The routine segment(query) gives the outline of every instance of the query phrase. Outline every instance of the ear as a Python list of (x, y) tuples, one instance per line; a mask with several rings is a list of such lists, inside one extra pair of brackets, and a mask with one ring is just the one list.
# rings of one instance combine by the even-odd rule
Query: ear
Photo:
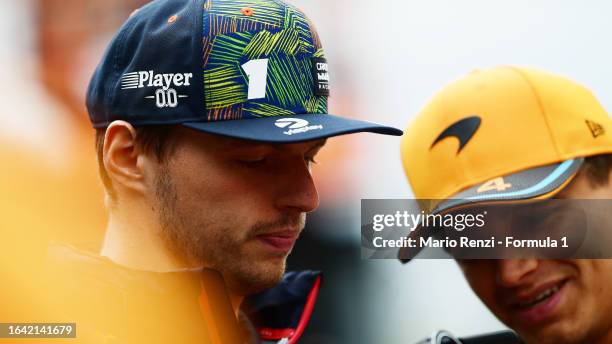
[(103, 148), (103, 163), (109, 177), (112, 181), (114, 187), (117, 191), (123, 189), (131, 190), (140, 193), (144, 193), (146, 189), (144, 170), (144, 162), (147, 158), (136, 144), (136, 131), (132, 125), (124, 121), (114, 121), (108, 127), (106, 131)]

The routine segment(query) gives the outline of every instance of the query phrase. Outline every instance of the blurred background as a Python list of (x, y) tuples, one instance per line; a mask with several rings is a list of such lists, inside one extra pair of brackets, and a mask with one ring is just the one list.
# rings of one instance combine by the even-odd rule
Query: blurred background
[[(612, 49), (609, 44), (611, 2), (597, 1), (582, 3), (566, 0), (515, 1), (311, 0), (289, 0), (307, 13), (317, 27), (325, 48), (332, 79), (331, 113), (378, 121), (403, 128), (435, 92), (449, 82), (474, 69), (506, 64), (530, 66), (561, 74), (587, 85), (607, 109), (612, 109)], [(99, 250), (105, 225), (102, 189), (97, 172), (94, 149), (94, 131), (90, 126), (84, 106), (84, 95), (90, 77), (112, 35), (132, 11), (147, 1), (139, 0), (0, 0), (0, 195), (0, 249), (8, 253), (18, 240), (40, 243), (42, 253), (46, 236), (94, 251)], [(470, 290), (453, 260), (417, 260), (405, 266), (394, 260), (362, 260), (360, 256), (360, 198), (412, 198), (399, 158), (399, 138), (360, 134), (331, 139), (314, 169), (321, 197), (321, 208), (309, 218), (308, 226), (290, 258), (289, 269), (319, 269), (325, 272), (324, 286), (303, 343), (412, 343), (441, 328), (459, 335), (469, 335), (503, 328)], [(19, 276), (19, 266), (5, 259), (11, 255), (4, 253), (0, 266), (27, 282), (28, 276)], [(5, 293), (11, 286), (3, 285)]]

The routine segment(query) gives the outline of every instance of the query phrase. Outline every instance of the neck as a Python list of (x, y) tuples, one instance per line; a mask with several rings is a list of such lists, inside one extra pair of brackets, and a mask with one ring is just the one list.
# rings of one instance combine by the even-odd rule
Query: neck
[(155, 214), (146, 214), (137, 217), (137, 222), (131, 214), (140, 214), (132, 209), (126, 209), (127, 204), (111, 208), (104, 241), (101, 251), (101, 255), (107, 257), (118, 264), (136, 270), (164, 272), (193, 268), (181, 260), (169, 250), (166, 244), (160, 235), (161, 229), (157, 222)]
[[(138, 206), (147, 202), (126, 202), (118, 206), (110, 206), (109, 219), (103, 244), (100, 255), (107, 257), (115, 263), (131, 269), (147, 271), (162, 272), (201, 268), (201, 266), (194, 266), (178, 258), (177, 255), (173, 254), (161, 236), (161, 227), (157, 220), (157, 215), (153, 212), (146, 205)], [(224, 287), (232, 307), (233, 312), (237, 318), (244, 296), (233, 292)]]

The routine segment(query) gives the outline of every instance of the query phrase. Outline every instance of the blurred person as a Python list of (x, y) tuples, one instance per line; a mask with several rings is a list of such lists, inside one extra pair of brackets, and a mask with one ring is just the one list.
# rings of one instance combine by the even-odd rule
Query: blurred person
[[(101, 205), (102, 188), (96, 173), (96, 158), (91, 153), (91, 147), (83, 143), (91, 141), (91, 129), (86, 118), (83, 102), (87, 81), (81, 75), (86, 73), (89, 78), (95, 66), (85, 72), (78, 70), (89, 64), (86, 59), (97, 49), (93, 39), (103, 37), (106, 30), (118, 28), (117, 17), (127, 17), (126, 7), (142, 1), (116, 1), (94, 2), (45, 0), (22, 2), (1, 2), (0, 7), (3, 14), (2, 27), (4, 48), (0, 57), (0, 71), (7, 82), (1, 89), (0, 114), (0, 156), (6, 163), (0, 172), (3, 183), (2, 191), (0, 225), (6, 237), (14, 238), (6, 249), (0, 250), (7, 259), (0, 259), (0, 263), (44, 253), (47, 241), (51, 238), (98, 249), (102, 231), (95, 230), (105, 225), (105, 212)], [(102, 13), (109, 19), (114, 12), (113, 20), (108, 20), (102, 25), (93, 20)], [(23, 258), (22, 263), (35, 263), (36, 259)], [(91, 231), (83, 232), (82, 227), (91, 227)], [(82, 90), (78, 94), (68, 92), (76, 89)], [(16, 283), (14, 287), (18, 289), (24, 286)], [(101, 51), (95, 54), (98, 61)], [(21, 32), (18, 38), (14, 32)]]
[[(405, 171), (416, 198), (424, 201), (425, 212), (439, 214), (458, 209), (469, 209), (484, 204), (508, 204), (554, 198), (565, 199), (612, 199), (612, 186), (610, 179), (612, 168), (612, 120), (588, 89), (566, 78), (529, 68), (499, 67), (486, 70), (477, 70), (446, 87), (433, 98), (409, 125), (402, 141), (402, 157)], [(456, 259), (470, 286), (482, 301), (502, 322), (515, 331), (528, 343), (612, 343), (612, 291), (605, 287), (612, 282), (612, 259)], [(500, 337), (479, 338), (478, 343), (502, 343)], [(408, 258), (405, 251), (400, 253), (400, 258)], [(508, 343), (521, 341), (510, 337)]]
[[(77, 71), (90, 48), (85, 42), (85, 38), (102, 37), (103, 33), (91, 28), (96, 25), (94, 18), (84, 15), (85, 1), (72, 1), (68, 7), (66, 1), (42, 1), (0, 2), (3, 50), (0, 56), (0, 73), (5, 81), (0, 93), (0, 159), (5, 163), (0, 173), (2, 196), (0, 200), (0, 225), (2, 236), (0, 247), (0, 273), (3, 277), (3, 285), (0, 292), (0, 322), (30, 322), (44, 319), (44, 311), (40, 309), (46, 296), (39, 270), (46, 254), (49, 240), (59, 240), (87, 245), (97, 250), (101, 241), (100, 229), (105, 225), (105, 212), (101, 203), (102, 188), (96, 173), (96, 159), (91, 153), (91, 146), (83, 144), (91, 141), (91, 129), (87, 123), (82, 96), (74, 101), (78, 106), (72, 107), (66, 98), (58, 96), (57, 87), (86, 88), (87, 80), (80, 82)], [(98, 16), (101, 9), (111, 12), (120, 10), (108, 2), (97, 2)], [(44, 77), (47, 71), (58, 71), (50, 78)]]
[[(160, 342), (178, 332), (189, 340), (199, 339), (188, 335), (199, 323), (193, 307), (198, 273), (202, 285), (199, 303), (212, 342), (239, 342), (252, 334), (251, 321), (263, 342), (295, 343), (304, 330), (313, 306), (320, 282), (319, 272), (285, 272), (285, 261), (305, 224), (305, 214), (318, 208), (318, 196), (311, 174), (311, 164), (328, 137), (363, 131), (400, 136), (402, 131), (370, 122), (351, 120), (327, 114), (329, 87), (328, 68), (318, 36), (307, 18), (297, 9), (280, 1), (262, 0), (248, 2), (225, 0), (195, 1), (157, 0), (134, 12), (113, 39), (94, 74), (87, 93), (89, 117), (96, 131), (96, 147), (101, 177), (105, 187), (109, 219), (100, 256), (64, 247), (54, 247), (51, 272), (65, 277), (78, 313), (88, 318), (84, 325), (93, 336), (101, 331), (120, 339)], [(237, 330), (227, 316), (228, 307), (245, 330)], [(144, 327), (152, 331), (144, 334), (133, 329)]]

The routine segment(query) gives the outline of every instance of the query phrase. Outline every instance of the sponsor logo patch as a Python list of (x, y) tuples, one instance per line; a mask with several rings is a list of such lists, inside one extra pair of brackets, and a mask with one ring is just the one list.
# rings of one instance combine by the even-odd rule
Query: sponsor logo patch
[(307, 121), (303, 119), (293, 118), (281, 118), (276, 121), (275, 124), (278, 128), (289, 129), (282, 133), (286, 135), (291, 135), (303, 133), (314, 130), (319, 130), (323, 129), (323, 125), (312, 125)]
[(147, 71), (141, 71), (126, 73), (121, 78), (121, 90), (148, 88), (156, 88), (155, 93), (144, 98), (155, 100), (155, 105), (159, 108), (163, 108), (168, 107), (173, 108), (178, 105), (179, 99), (189, 97), (186, 95), (180, 94), (176, 91), (175, 87), (182, 87), (191, 86), (191, 81), (193, 77), (193, 73), (165, 73), (157, 74), (152, 70)]
[(329, 96), (330, 87), (329, 84), (329, 80), (328, 65), (326, 59), (321, 57), (313, 57), (312, 60), (313, 67), (312, 71), (314, 82), (314, 88), (315, 95), (320, 96)]

